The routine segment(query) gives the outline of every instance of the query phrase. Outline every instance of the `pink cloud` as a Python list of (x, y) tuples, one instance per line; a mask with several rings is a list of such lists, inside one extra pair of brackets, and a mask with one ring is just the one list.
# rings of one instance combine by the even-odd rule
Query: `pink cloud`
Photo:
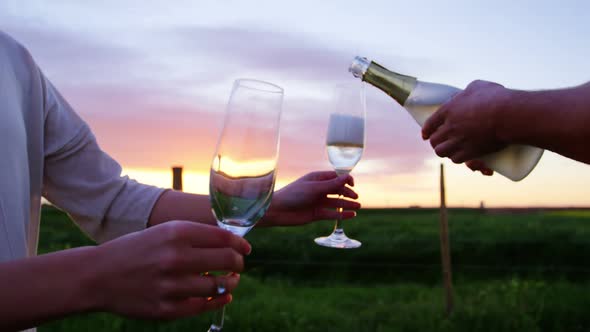
[(168, 168), (173, 165), (180, 164), (193, 171), (207, 171), (213, 155), (218, 133), (220, 129), (221, 118), (218, 113), (206, 112), (199, 112), (195, 110), (166, 109), (157, 114), (150, 112), (146, 115), (139, 113), (128, 113), (86, 116), (86, 119), (93, 129), (101, 147), (126, 167), (139, 168)]
[(133, 49), (99, 41), (91, 36), (72, 31), (57, 29), (49, 25), (35, 22), (19, 22), (15, 20), (7, 20), (0, 28), (27, 47), (44, 72), (50, 76), (65, 81), (72, 81), (79, 82), (97, 80), (111, 80), (115, 70), (131, 70), (138, 64), (142, 62), (142, 55)]
[[(205, 27), (189, 27), (173, 30), (170, 34), (170, 38), (177, 41), (179, 45), (179, 51), (184, 51), (190, 54), (204, 54), (216, 59), (220, 65), (217, 69), (223, 71), (223, 64), (227, 63), (254, 70), (268, 70), (282, 73), (292, 79), (331, 81), (351, 78), (346, 69), (355, 54), (348, 46), (340, 47), (331, 46), (303, 35), (299, 35), (283, 31), (265, 29), (254, 27), (217, 27), (213, 28)], [(423, 66), (428, 64), (425, 59), (417, 59), (388, 55), (388, 59), (396, 63), (400, 69), (409, 64), (418, 62)]]
[[(353, 54), (343, 49), (327, 47), (323, 44), (304, 37), (287, 33), (257, 29), (225, 28), (190, 28), (168, 31), (154, 37), (152, 45), (156, 50), (161, 38), (178, 42), (176, 55), (189, 59), (196, 53), (216, 60), (217, 66), (192, 68), (203, 73), (188, 72), (172, 75), (165, 70), (166, 64), (146, 64), (141, 50), (116, 46), (68, 31), (61, 31), (28, 25), (11, 25), (9, 31), (26, 45), (73, 106), (90, 124), (97, 136), (102, 147), (127, 167), (146, 168), (167, 168), (174, 164), (182, 164), (195, 171), (207, 171), (220, 128), (226, 97), (182, 94), (182, 88), (192, 84), (218, 84), (233, 76), (236, 66), (251, 71), (271, 71), (293, 80), (307, 81), (328, 86), (334, 81), (350, 77), (345, 68)], [(418, 128), (407, 114), (389, 98), (375, 89), (368, 88), (367, 141), (364, 159), (376, 162), (384, 173), (400, 173), (413, 172), (422, 168), (424, 159), (433, 155), (430, 147), (419, 138)], [(280, 176), (294, 177), (313, 170), (330, 168), (324, 149), (325, 132), (328, 116), (321, 106), (322, 100), (287, 96), (285, 99), (280, 162)], [(149, 79), (137, 74), (144, 72), (151, 69)], [(401, 65), (411, 60), (400, 58), (395, 61)]]

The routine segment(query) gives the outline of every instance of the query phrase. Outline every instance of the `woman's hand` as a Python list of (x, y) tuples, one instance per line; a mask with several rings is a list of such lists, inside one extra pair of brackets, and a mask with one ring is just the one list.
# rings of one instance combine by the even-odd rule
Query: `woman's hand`
[(357, 199), (359, 195), (346, 185), (354, 186), (354, 181), (351, 175), (343, 175), (339, 176), (333, 171), (321, 171), (309, 173), (274, 193), (270, 207), (260, 224), (267, 226), (293, 226), (306, 224), (318, 220), (335, 219), (339, 217), (338, 207), (343, 207), (342, 219), (348, 219), (353, 218), (360, 207), (360, 203), (328, 196), (341, 194), (345, 197)]
[[(196, 315), (205, 311), (217, 309), (231, 301), (231, 291), (238, 285), (239, 275), (235, 273), (225, 276), (203, 276), (202, 273), (209, 271), (240, 272), (243, 268), (243, 256), (251, 251), (250, 245), (243, 239), (217, 227), (186, 221), (170, 221), (139, 232), (129, 234), (98, 246), (96, 263), (97, 273), (89, 287), (94, 288), (98, 309), (132, 317), (163, 319), (171, 319)], [(222, 283), (227, 291), (222, 295), (217, 294), (217, 288)]]

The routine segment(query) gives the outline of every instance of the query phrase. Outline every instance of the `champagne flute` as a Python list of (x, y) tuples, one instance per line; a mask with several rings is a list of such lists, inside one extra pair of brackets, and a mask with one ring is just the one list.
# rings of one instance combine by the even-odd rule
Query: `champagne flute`
[[(279, 129), (283, 98), (283, 89), (275, 84), (251, 79), (237, 79), (234, 84), (226, 109), (224, 124), (218, 140), (210, 172), (210, 200), (213, 213), (220, 227), (242, 237), (263, 217), (270, 204), (275, 184), (277, 159), (279, 151), (280, 133)], [(225, 307), (219, 311), (208, 332), (222, 331)], [(218, 291), (221, 295), (225, 289), (225, 285), (218, 285)]]
[[(331, 100), (332, 110), (329, 122), (326, 141), (327, 151), (328, 157), (334, 169), (338, 175), (350, 173), (361, 158), (364, 149), (365, 137), (365, 112), (366, 106), (364, 86), (361, 82), (352, 82), (350, 83), (343, 83), (336, 86)], [(340, 215), (336, 222), (332, 234), (326, 237), (319, 237), (314, 240), (318, 245), (335, 248), (349, 249), (361, 247), (361, 242), (347, 237), (342, 227), (342, 222), (341, 218), (342, 208), (338, 208)], [(340, 201), (343, 195), (339, 195)]]

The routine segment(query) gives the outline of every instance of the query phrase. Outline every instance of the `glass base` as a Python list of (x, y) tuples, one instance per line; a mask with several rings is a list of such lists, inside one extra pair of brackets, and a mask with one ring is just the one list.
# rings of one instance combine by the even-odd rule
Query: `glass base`
[(221, 332), (223, 328), (225, 315), (225, 306), (220, 309), (214, 312), (213, 315), (213, 319), (211, 324), (207, 332)]
[(207, 332), (218, 332), (222, 331), (222, 328), (214, 324), (212, 324)]
[(314, 240), (316, 244), (326, 247), (344, 249), (352, 249), (361, 247), (361, 242), (357, 240), (351, 239), (347, 237), (342, 229), (335, 229), (331, 235), (327, 237), (319, 237)]

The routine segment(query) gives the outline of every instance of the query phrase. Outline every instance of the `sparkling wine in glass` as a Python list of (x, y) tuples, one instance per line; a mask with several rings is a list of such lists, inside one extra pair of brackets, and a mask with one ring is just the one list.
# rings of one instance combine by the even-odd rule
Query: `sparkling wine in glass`
[[(364, 89), (364, 85), (360, 82), (352, 82), (350, 83), (344, 83), (336, 86), (331, 101), (331, 112), (328, 126), (326, 142), (326, 148), (329, 160), (337, 174), (346, 174), (350, 173), (362, 157), (365, 141), (365, 112), (366, 106)], [(361, 247), (361, 242), (347, 237), (342, 227), (342, 219), (339, 217), (336, 221), (332, 234), (326, 237), (321, 237), (314, 239), (317, 244), (327, 247), (349, 249)], [(342, 212), (342, 208), (339, 208), (340, 216)], [(339, 199), (342, 198), (340, 194)]]
[[(217, 145), (210, 172), (210, 199), (213, 213), (220, 227), (240, 236), (244, 236), (263, 216), (270, 204), (274, 188), (279, 149), (280, 133), (279, 129), (284, 89), (271, 83), (250, 79), (237, 79), (235, 83), (228, 103), (223, 127)], [(209, 329), (210, 332), (222, 331), (224, 312), (223, 307)]]

